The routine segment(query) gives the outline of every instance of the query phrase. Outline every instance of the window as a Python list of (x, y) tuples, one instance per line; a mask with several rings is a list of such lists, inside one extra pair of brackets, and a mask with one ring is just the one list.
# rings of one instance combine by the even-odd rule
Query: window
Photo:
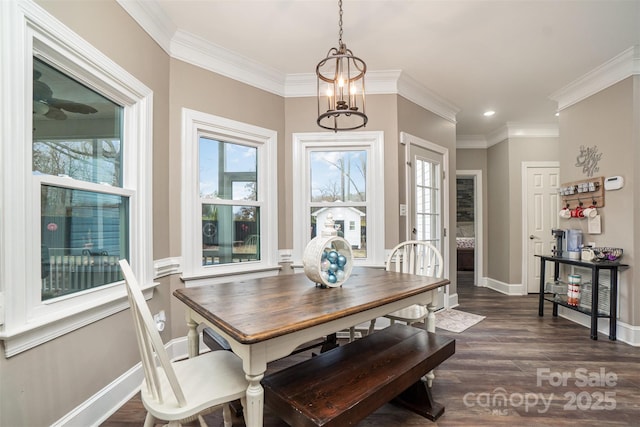
[(440, 185), (441, 180), (440, 163), (422, 158), (416, 156), (414, 160), (415, 166), (415, 178), (416, 230), (415, 237), (420, 240), (424, 240), (430, 242), (440, 250), (442, 250), (440, 242), (442, 225), (441, 226)]
[(298, 166), (294, 172), (300, 179), (294, 180), (294, 251), (295, 259), (301, 260), (304, 249), (309, 242), (323, 226), (324, 220), (329, 213), (333, 214), (334, 225), (339, 235), (345, 238), (351, 244), (355, 265), (381, 265), (384, 261), (384, 232), (372, 232), (372, 230), (384, 230), (383, 219), (384, 215), (383, 196), (380, 191), (370, 190), (384, 188), (383, 157), (383, 138), (381, 132), (351, 132), (338, 134), (321, 133), (301, 134), (294, 134), (294, 165)]
[[(354, 258), (367, 258), (366, 234), (367, 220), (367, 174), (368, 154), (367, 150), (357, 149), (338, 150), (336, 147), (310, 149), (308, 153), (309, 157), (309, 186), (308, 190), (309, 198), (311, 233), (311, 238), (315, 237), (322, 229), (326, 217), (330, 212), (333, 216), (334, 226), (338, 235), (345, 238), (349, 243), (352, 249)], [(353, 217), (357, 218), (358, 227), (345, 229), (345, 224), (355, 223)]]
[(128, 214), (129, 198), (122, 188), (122, 118), (123, 108), (34, 56), (33, 71), (32, 159), (35, 191), (40, 187), (40, 234), (41, 256), (40, 274), (42, 279), (41, 299), (44, 301), (123, 280), (117, 260), (128, 257)]
[(203, 228), (202, 265), (225, 264), (260, 260), (260, 207), (258, 203), (257, 170), (257, 147), (219, 141), (205, 137), (200, 137), (199, 158), (200, 184), (200, 195), (202, 202), (202, 220)]
[(129, 305), (116, 261), (121, 258), (128, 258), (147, 294), (153, 287), (153, 263), (151, 249), (151, 138), (152, 94), (149, 89), (33, 2), (0, 2), (0, 16), (7, 17), (0, 28), (3, 75), (0, 100), (2, 188), (0, 199), (0, 334), (8, 357), (124, 309)]
[(225, 276), (231, 274), (271, 274), (278, 268), (276, 256), (277, 248), (277, 171), (276, 164), (277, 132), (195, 111), (183, 109), (183, 249), (184, 263), (183, 278), (191, 281), (214, 276)]

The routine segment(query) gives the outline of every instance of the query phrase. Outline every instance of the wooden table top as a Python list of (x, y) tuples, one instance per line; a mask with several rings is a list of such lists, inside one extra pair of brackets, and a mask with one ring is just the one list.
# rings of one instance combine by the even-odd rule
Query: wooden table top
[(351, 275), (341, 287), (331, 288), (319, 288), (302, 273), (278, 275), (264, 278), (178, 289), (173, 293), (177, 298), (212, 324), (217, 326), (239, 342), (249, 344), (263, 341), (361, 312), (429, 291), (448, 284), (449, 280), (399, 273), (373, 268), (354, 268)]

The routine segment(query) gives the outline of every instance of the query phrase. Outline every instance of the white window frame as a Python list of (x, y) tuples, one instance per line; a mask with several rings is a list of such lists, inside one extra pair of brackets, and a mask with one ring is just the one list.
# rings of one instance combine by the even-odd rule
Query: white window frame
[(293, 182), (293, 239), (294, 243), (293, 254), (293, 263), (295, 267), (301, 267), (304, 250), (310, 240), (308, 231), (311, 227), (310, 213), (310, 182), (310, 151), (321, 149), (350, 150), (366, 150), (368, 154), (367, 161), (367, 198), (365, 203), (367, 219), (367, 257), (354, 259), (354, 265), (361, 266), (383, 266), (385, 261), (384, 238), (384, 193), (384, 153), (384, 131), (364, 131), (332, 133), (325, 132), (311, 133), (293, 133), (293, 174), (296, 178)]
[(0, 205), (0, 338), (4, 341), (5, 355), (9, 357), (127, 308), (126, 290), (122, 281), (42, 302), (40, 295), (40, 184), (45, 183), (99, 192), (99, 185), (66, 178), (34, 176), (32, 170), (32, 71), (34, 54), (41, 56), (61, 71), (124, 107), (123, 148), (123, 187), (116, 192), (129, 198), (129, 259), (147, 295), (153, 290), (151, 168), (152, 126), (152, 91), (32, 1), (18, 0), (10, 2), (0, 2), (0, 27), (2, 74), (0, 82), (0, 163), (2, 167)]
[[(272, 130), (189, 109), (182, 108), (182, 240), (183, 268), (182, 277), (188, 287), (219, 281), (228, 281), (230, 275), (241, 275), (245, 278), (263, 277), (276, 274), (280, 267), (277, 261), (278, 242), (277, 181), (277, 132)], [(201, 136), (225, 142), (236, 143), (252, 146), (257, 149), (257, 174), (258, 196), (257, 204), (260, 208), (260, 260), (226, 264), (202, 265), (202, 200), (199, 193), (199, 142)], [(220, 200), (220, 204), (229, 204), (230, 200)]]

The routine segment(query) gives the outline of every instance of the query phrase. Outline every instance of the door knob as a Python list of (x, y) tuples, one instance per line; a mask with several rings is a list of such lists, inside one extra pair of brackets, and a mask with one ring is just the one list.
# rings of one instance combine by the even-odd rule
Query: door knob
[(529, 237), (530, 240), (534, 240), (536, 237), (537, 236), (531, 235)]

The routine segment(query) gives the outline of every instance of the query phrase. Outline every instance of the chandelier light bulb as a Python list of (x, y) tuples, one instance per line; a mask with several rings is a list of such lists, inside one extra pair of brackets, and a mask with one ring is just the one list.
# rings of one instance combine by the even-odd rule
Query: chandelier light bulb
[(326, 89), (326, 96), (330, 97), (333, 96), (333, 89), (329, 84)]

